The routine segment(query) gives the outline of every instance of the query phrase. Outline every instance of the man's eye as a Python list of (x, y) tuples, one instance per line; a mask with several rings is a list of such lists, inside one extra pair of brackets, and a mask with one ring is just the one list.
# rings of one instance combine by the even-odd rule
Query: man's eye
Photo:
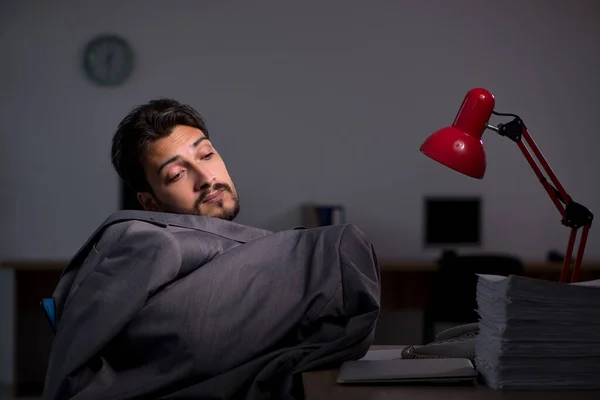
[(208, 153), (201, 158), (204, 159), (208, 159), (212, 158), (212, 157), (214, 154), (214, 152), (210, 152)]
[(175, 175), (167, 180), (170, 182), (174, 182), (181, 178), (181, 177), (183, 173), (183, 171), (181, 171)]

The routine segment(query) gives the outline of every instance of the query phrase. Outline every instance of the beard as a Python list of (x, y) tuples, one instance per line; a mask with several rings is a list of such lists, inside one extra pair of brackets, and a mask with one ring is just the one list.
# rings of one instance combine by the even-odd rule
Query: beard
[(201, 205), (210, 192), (210, 190), (203, 191), (196, 201), (195, 208), (197, 215), (205, 216), (209, 216), (229, 221), (232, 221), (238, 214), (240, 209), (239, 202), (239, 198), (236, 192), (231, 187), (231, 186), (225, 183), (217, 183), (212, 186), (211, 190), (221, 190), (226, 193), (229, 193), (234, 204), (231, 208), (224, 208), (224, 203), (221, 199), (216, 205), (220, 210), (220, 212), (216, 214), (205, 214), (201, 212)]
[[(154, 196), (157, 203), (163, 211), (179, 214), (187, 214), (212, 217), (230, 221), (236, 218), (240, 210), (239, 199), (237, 193), (233, 190), (231, 186), (225, 183), (216, 183), (209, 189), (202, 192), (194, 204), (194, 207), (190, 210), (183, 210), (178, 207), (164, 203)], [(207, 213), (202, 211), (202, 204), (205, 198), (207, 197), (211, 190), (222, 190), (225, 192), (230, 194), (233, 202), (233, 206), (225, 209), (223, 199), (213, 205), (218, 211), (218, 212)]]
[(213, 217), (229, 221), (233, 221), (236, 217), (240, 210), (239, 203), (238, 199), (236, 195), (232, 195), (232, 199), (234, 200), (234, 206), (228, 209), (223, 208), (222, 201), (218, 204), (221, 208), (221, 212), (220, 213), (216, 215), (212, 215), (212, 218)]

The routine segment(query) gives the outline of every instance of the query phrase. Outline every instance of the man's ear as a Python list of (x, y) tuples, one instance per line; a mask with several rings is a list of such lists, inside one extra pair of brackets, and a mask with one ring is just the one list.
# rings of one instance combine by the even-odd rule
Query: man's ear
[(138, 192), (137, 194), (137, 198), (144, 210), (149, 211), (155, 211), (159, 212), (162, 211), (159, 205), (154, 198), (154, 197), (151, 193), (145, 192)]

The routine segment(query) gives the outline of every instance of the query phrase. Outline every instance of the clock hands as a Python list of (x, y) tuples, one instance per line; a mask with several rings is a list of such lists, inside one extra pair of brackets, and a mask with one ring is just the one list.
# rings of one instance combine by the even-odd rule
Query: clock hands
[(127, 79), (131, 72), (133, 55), (128, 43), (120, 37), (113, 35), (102, 35), (91, 40), (86, 46), (84, 52), (84, 65), (85, 71), (89, 78), (99, 84), (107, 86), (114, 86), (119, 85)]
[(105, 58), (106, 65), (107, 71), (107, 78), (110, 78), (111, 74), (113, 59), (113, 49), (111, 48), (109, 48)]

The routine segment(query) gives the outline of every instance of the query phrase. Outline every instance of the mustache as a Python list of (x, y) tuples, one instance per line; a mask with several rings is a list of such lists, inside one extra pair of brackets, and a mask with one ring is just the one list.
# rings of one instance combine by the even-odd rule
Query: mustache
[(196, 202), (196, 206), (197, 208), (201, 204), (211, 191), (211, 189), (214, 190), (222, 190), (230, 193), (233, 194), (233, 192), (231, 186), (225, 183), (215, 183), (212, 187), (203, 191), (198, 198)]

